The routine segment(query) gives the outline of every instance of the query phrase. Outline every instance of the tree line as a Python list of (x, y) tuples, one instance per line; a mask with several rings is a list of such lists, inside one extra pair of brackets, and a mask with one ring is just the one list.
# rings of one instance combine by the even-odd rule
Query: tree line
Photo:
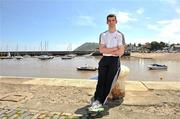
[[(132, 44), (131, 43), (127, 45), (127, 47), (130, 46), (134, 45), (132, 46), (137, 47), (149, 50), (149, 51), (153, 51), (162, 50), (167, 47), (170, 47), (176, 44), (170, 44), (160, 41), (162, 42), (153, 41), (149, 43), (150, 42), (148, 42), (144, 44), (139, 43), (139, 44), (136, 45), (136, 43)], [(178, 42), (176, 45), (180, 45)]]

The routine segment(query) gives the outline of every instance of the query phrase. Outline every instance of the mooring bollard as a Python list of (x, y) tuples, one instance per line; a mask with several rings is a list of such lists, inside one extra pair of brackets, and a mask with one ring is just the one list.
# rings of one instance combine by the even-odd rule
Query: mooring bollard
[(124, 97), (125, 95), (125, 79), (127, 75), (128, 75), (130, 70), (129, 69), (127, 66), (121, 65), (121, 71), (117, 80), (109, 96), (108, 97), (110, 100), (115, 99), (120, 97)]

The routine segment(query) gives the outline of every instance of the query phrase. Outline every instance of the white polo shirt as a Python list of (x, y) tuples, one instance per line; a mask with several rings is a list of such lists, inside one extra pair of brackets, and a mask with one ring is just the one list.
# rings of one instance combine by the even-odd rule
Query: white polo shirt
[[(100, 34), (100, 36), (99, 41), (100, 39), (100, 44), (106, 45), (104, 46), (107, 48), (112, 48), (117, 47), (123, 45), (125, 45), (125, 39), (123, 33), (122, 33), (119, 31), (112, 32), (112, 33), (108, 31), (106, 31)], [(109, 54), (103, 54), (103, 56), (113, 56), (115, 55)]]

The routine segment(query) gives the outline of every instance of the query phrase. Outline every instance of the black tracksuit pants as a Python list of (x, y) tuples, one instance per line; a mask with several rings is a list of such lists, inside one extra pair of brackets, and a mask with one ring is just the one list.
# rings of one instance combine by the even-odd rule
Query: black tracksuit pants
[(112, 86), (117, 79), (120, 71), (120, 59), (119, 57), (109, 56), (103, 56), (99, 63), (98, 72), (98, 81), (96, 87), (95, 95), (94, 96), (94, 100), (98, 100), (101, 104), (105, 104), (108, 95), (112, 89)]

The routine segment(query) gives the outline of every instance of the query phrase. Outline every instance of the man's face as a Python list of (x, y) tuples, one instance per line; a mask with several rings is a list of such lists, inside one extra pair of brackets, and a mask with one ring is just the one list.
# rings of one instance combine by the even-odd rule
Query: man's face
[(109, 26), (110, 27), (115, 27), (115, 26), (117, 22), (116, 18), (114, 17), (108, 17), (107, 22), (107, 23)]

